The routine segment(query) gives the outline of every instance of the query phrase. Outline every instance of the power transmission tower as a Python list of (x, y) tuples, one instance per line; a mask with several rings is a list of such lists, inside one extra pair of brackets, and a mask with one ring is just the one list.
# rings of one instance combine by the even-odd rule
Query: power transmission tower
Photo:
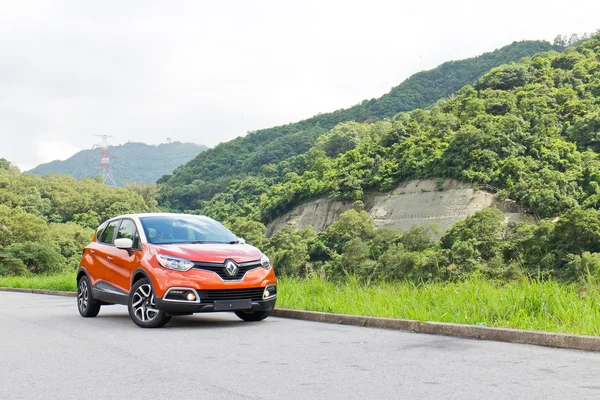
[(106, 135), (93, 135), (99, 137), (103, 140), (100, 144), (96, 144), (93, 148), (101, 148), (100, 167), (98, 167), (97, 171), (100, 170), (102, 175), (103, 183), (108, 185), (117, 186), (115, 182), (114, 178), (112, 174), (112, 167), (110, 163), (110, 158), (114, 159), (115, 157), (110, 155), (108, 148), (110, 144), (108, 142), (108, 138), (114, 136)]

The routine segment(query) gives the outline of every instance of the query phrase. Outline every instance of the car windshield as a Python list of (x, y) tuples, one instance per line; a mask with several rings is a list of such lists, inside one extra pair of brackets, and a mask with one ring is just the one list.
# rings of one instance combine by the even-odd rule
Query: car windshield
[(156, 244), (202, 243), (238, 243), (237, 237), (219, 223), (207, 217), (191, 215), (176, 215), (172, 216), (159, 216), (139, 217), (146, 237), (149, 243)]

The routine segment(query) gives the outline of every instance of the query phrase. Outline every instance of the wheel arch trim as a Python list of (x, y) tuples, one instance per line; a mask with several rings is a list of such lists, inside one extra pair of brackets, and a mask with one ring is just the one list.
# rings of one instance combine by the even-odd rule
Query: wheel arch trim
[(82, 276), (86, 276), (90, 282), (91, 284), (91, 280), (88, 272), (85, 267), (81, 266), (78, 269), (76, 279), (76, 280), (78, 283)]
[(142, 268), (138, 268), (132, 273), (131, 277), (130, 288), (132, 288), (134, 284), (137, 280), (142, 279), (140, 276), (142, 276), (149, 280), (150, 282), (154, 284), (154, 283), (147, 271)]

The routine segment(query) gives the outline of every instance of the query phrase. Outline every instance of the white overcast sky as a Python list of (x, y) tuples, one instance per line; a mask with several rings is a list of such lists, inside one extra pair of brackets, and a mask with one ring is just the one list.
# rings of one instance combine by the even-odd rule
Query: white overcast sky
[(591, 32), (600, 28), (600, 1), (449, 1), (292, 1), (122, 1), (0, 0), (0, 155), (26, 170), (40, 163), (65, 158), (98, 142), (94, 134), (112, 134), (111, 144), (140, 141), (156, 145), (169, 138), (213, 146), (251, 131), (303, 119), (317, 114), (351, 106), (364, 99), (378, 97), (414, 73), (453, 59), (468, 58), (526, 38), (552, 40), (558, 33)]

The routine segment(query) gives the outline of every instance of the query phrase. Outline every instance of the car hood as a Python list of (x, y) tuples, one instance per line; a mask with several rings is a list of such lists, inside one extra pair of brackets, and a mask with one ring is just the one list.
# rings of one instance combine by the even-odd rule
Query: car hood
[(260, 260), (262, 252), (253, 246), (246, 244), (180, 244), (158, 245), (152, 245), (156, 252), (160, 254), (183, 258), (195, 262), (224, 263), (226, 259), (231, 259), (237, 263), (241, 263)]

